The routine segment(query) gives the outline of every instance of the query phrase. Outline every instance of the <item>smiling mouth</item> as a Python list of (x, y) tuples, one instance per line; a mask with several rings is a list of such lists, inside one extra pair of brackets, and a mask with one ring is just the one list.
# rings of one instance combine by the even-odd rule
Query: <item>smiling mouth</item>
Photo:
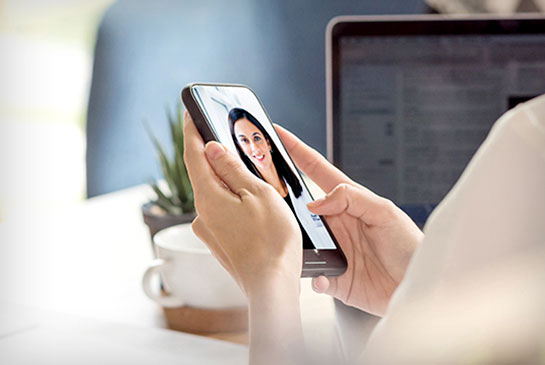
[(261, 162), (264, 160), (265, 156), (266, 155), (254, 155), (253, 158)]

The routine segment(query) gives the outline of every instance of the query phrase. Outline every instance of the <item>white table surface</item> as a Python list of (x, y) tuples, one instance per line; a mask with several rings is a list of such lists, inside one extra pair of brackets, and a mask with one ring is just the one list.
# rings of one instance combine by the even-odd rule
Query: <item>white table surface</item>
[(4, 365), (17, 364), (68, 364), (165, 364), (243, 364), (248, 362), (248, 351), (247, 347), (229, 342), (156, 328), (144, 328), (120, 323), (32, 309), (16, 307), (14, 308), (4, 308), (0, 320), (0, 363)]
[[(74, 207), (57, 211), (46, 215), (29, 213), (27, 222), (11, 221), (0, 223), (0, 267), (1, 309), (23, 307), (70, 315), (110, 323), (113, 327), (133, 326), (143, 331), (147, 328), (164, 328), (165, 324), (159, 307), (145, 296), (141, 288), (141, 276), (152, 258), (148, 229), (143, 222), (140, 208), (152, 195), (148, 186), (139, 186), (90, 199)], [(303, 279), (301, 297), (302, 316), (306, 339), (310, 346), (325, 351), (333, 351), (335, 341), (334, 306), (330, 297), (313, 293), (309, 279)], [(0, 337), (0, 343), (7, 340), (8, 336)], [(177, 334), (166, 330), (162, 332)]]

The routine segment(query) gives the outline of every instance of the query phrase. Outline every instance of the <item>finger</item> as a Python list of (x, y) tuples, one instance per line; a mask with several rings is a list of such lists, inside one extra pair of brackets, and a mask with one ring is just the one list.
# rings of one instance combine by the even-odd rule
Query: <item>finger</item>
[(344, 212), (363, 221), (368, 224), (372, 224), (377, 223), (376, 218), (381, 215), (382, 211), (387, 208), (386, 204), (387, 200), (380, 197), (364, 187), (358, 187), (347, 184), (340, 184), (324, 197), (308, 204), (309, 211), (319, 215), (336, 215)]
[(213, 141), (208, 143), (205, 148), (205, 152), (209, 163), (214, 171), (221, 181), (223, 181), (231, 191), (240, 196), (249, 191), (255, 192), (257, 185), (266, 184), (250, 172), (239, 157), (229, 151), (219, 143)]
[(316, 277), (312, 278), (312, 287), (315, 292), (319, 293), (323, 293), (327, 290), (329, 286), (329, 282), (327, 278), (323, 276), (318, 276), (320, 277)]
[(336, 294), (337, 283), (336, 278), (328, 278), (324, 276), (320, 276), (312, 279), (312, 286), (314, 291), (318, 293), (321, 293), (333, 296)]
[(220, 263), (223, 266), (229, 271), (230, 267), (230, 261), (221, 246), (217, 242), (211, 231), (208, 228), (201, 218), (198, 216), (192, 221), (191, 227), (194, 233), (210, 250), (213, 255)]
[(223, 195), (227, 192), (228, 194), (232, 194), (225, 189), (222, 183), (209, 164), (204, 151), (205, 145), (189, 113), (186, 111), (184, 115), (184, 126), (183, 130), (184, 144), (184, 161), (186, 165), (189, 177), (197, 200), (200, 196), (204, 196), (216, 193)]
[(298, 168), (302, 171), (322, 189), (327, 193), (341, 183), (354, 183), (351, 179), (330, 163), (318, 152), (307, 145), (290, 132), (282, 127), (275, 124), (275, 127), (284, 145)]

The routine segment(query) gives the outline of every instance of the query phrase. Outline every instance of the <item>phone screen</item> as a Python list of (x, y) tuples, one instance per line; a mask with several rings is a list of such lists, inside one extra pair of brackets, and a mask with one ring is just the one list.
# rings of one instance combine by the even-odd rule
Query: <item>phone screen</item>
[(312, 201), (312, 197), (300, 175), (280, 140), (271, 122), (256, 95), (248, 88), (240, 86), (195, 85), (192, 89), (196, 100), (207, 119), (213, 132), (220, 143), (240, 157), (248, 169), (259, 178), (272, 185), (286, 202), (298, 221), (303, 237), (303, 249), (335, 250), (336, 246), (324, 224), (323, 218), (309, 211), (306, 204)]

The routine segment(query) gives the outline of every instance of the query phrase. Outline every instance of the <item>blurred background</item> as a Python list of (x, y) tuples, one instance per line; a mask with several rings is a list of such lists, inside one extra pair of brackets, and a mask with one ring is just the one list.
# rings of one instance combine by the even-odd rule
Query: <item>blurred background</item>
[(331, 17), (347, 14), (419, 14), (439, 11), (449, 13), (543, 11), (543, 0), (460, 1), (422, 0), (311, 1), (299, 0), (266, 2), (246, 0), (223, 1), (121, 0), (0, 0), (0, 221), (72, 205), (86, 198), (148, 182), (161, 175), (155, 152), (143, 125), (146, 120), (161, 142), (169, 140), (165, 111), (177, 107), (180, 91), (185, 84), (196, 81), (245, 83), (256, 91), (274, 120), (286, 126), (319, 151), (325, 153), (325, 28)]
[(1, 174), (0, 191), (0, 221), (74, 204), (85, 198), (85, 127), (87, 106), (97, 26), (104, 11), (114, 1), (110, 0), (50, 0), (46, 1), (30, 0), (1, 0), (0, 5), (0, 167)]
[(161, 0), (157, 1), (69, 0), (1, 0), (0, 5), (0, 169), (0, 221), (19, 219), (73, 205), (86, 198), (148, 182), (161, 175), (153, 147), (143, 125), (147, 122), (160, 141), (169, 146), (165, 110), (177, 107), (180, 89), (189, 82), (197, 81), (245, 83), (252, 87), (262, 99), (272, 118), (291, 129), (309, 143), (325, 153), (325, 26), (333, 16), (345, 14), (421, 13), (427, 9), (421, 0), (311, 2), (299, 0), (269, 3), (246, 0), (227, 2), (212, 0), (206, 2)]

